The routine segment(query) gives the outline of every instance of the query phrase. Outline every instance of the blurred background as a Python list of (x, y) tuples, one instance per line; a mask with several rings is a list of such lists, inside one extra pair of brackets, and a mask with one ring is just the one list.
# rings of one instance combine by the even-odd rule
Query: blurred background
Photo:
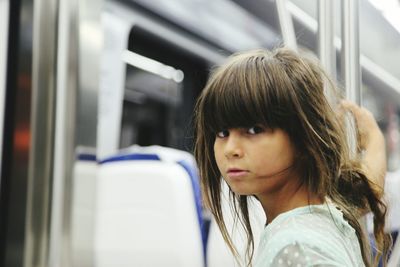
[[(213, 223), (206, 211), (202, 210), (195, 164), (192, 157), (193, 139), (192, 119), (194, 103), (205, 84), (212, 67), (234, 52), (257, 48), (271, 49), (283, 45), (315, 55), (349, 98), (360, 103), (373, 113), (386, 138), (389, 189), (394, 199), (400, 195), (400, 143), (399, 130), (400, 98), (400, 2), (396, 0), (323, 1), (312, 0), (8, 0), (0, 0), (0, 207), (0, 266), (27, 266), (231, 266), (236, 263), (216, 263), (209, 248), (212, 244)], [(154, 206), (148, 203), (158, 201), (155, 187), (159, 182), (145, 186), (152, 176), (165, 175), (184, 176), (181, 184), (175, 184), (170, 202), (186, 201), (181, 191), (189, 190), (188, 207), (179, 207), (180, 212), (166, 212), (163, 216), (144, 218)], [(162, 241), (161, 235), (186, 220), (190, 226), (179, 226), (191, 240), (183, 241), (178, 234), (166, 237), (165, 246), (155, 246)], [(391, 217), (395, 222), (387, 230), (396, 233), (400, 227), (400, 206), (393, 205)], [(159, 238), (148, 239), (155, 230), (143, 226), (160, 227), (160, 220), (166, 216), (171, 226), (156, 234)], [(186, 208), (195, 214), (191, 221), (182, 217)], [(180, 258), (181, 253), (197, 259), (197, 264)], [(176, 162), (185, 167), (186, 173), (174, 169)], [(141, 240), (137, 229), (146, 234)], [(177, 223), (173, 223), (172, 213), (176, 215)], [(149, 258), (162, 260), (160, 265)], [(159, 162), (164, 164), (156, 174)]]

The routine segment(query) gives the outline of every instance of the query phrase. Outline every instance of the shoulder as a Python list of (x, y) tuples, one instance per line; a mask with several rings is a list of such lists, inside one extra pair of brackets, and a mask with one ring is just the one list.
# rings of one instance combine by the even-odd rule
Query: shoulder
[(275, 239), (268, 243), (262, 250), (258, 251), (255, 267), (280, 266), (295, 266), (299, 267), (306, 266), (342, 266), (364, 266), (361, 257), (357, 256), (353, 249), (358, 246), (355, 242), (352, 247), (342, 243), (338, 243), (330, 238), (316, 239), (314, 235), (309, 238), (305, 238), (305, 236), (296, 235), (287, 233), (281, 235), (277, 235)]
[[(310, 212), (299, 212), (293, 216), (287, 216), (266, 228), (262, 236), (256, 262), (263, 264), (258, 266), (312, 266), (316, 264), (334, 266), (359, 266), (358, 261), (362, 267), (362, 261), (358, 255), (354, 256), (354, 251), (359, 249), (358, 241), (354, 231), (340, 216), (333, 211), (334, 214), (320, 210), (314, 210)], [(343, 255), (339, 260), (337, 255)]]
[(262, 255), (258, 260), (255, 266), (257, 267), (274, 266), (295, 266), (299, 267), (310, 266), (352, 266), (347, 264), (341, 260), (335, 259), (334, 255), (327, 254), (326, 252), (317, 247), (313, 247), (299, 242), (293, 242), (282, 247), (273, 253)]
[(318, 241), (329, 242), (340, 240), (346, 240), (350, 237), (355, 237), (355, 232), (354, 230), (343, 217), (343, 215), (339, 210), (332, 206), (316, 205), (297, 209), (291, 211), (271, 223), (271, 225), (265, 229), (265, 236), (269, 241), (278, 240), (288, 243), (293, 242), (299, 242), (313, 245), (315, 243), (321, 243)]

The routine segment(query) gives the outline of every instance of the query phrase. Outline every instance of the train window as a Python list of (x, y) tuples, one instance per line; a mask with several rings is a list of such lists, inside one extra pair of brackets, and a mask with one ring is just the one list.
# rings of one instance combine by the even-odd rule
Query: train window
[(144, 145), (161, 145), (186, 150), (192, 150), (192, 130), (190, 126), (193, 110), (194, 102), (206, 81), (208, 64), (194, 54), (190, 54), (187, 50), (183, 51), (170, 43), (136, 25), (132, 28), (129, 39), (128, 49), (123, 56), (126, 63), (126, 75), (120, 141), (120, 148), (127, 147), (133, 144)]
[[(159, 62), (159, 68), (162, 75), (162, 67), (164, 67), (164, 77), (132, 66), (127, 66), (127, 75), (125, 92), (124, 97), (120, 144), (121, 147), (126, 147), (132, 144), (136, 144), (144, 146), (151, 145), (160, 145), (164, 146), (177, 144), (174, 133), (176, 129), (175, 119), (177, 111), (182, 101), (181, 90), (181, 83), (183, 79), (183, 73), (168, 66), (163, 66)], [(149, 63), (158, 64), (155, 62), (149, 61)], [(170, 69), (171, 75), (166, 72)]]

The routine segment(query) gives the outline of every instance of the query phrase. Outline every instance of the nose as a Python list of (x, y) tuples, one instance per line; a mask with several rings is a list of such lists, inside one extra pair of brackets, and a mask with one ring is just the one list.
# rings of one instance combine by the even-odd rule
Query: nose
[(227, 138), (229, 138), (228, 139), (226, 143), (224, 153), (227, 158), (240, 158), (242, 157), (244, 153), (242, 148), (239, 134), (238, 134), (233, 131), (232, 130)]

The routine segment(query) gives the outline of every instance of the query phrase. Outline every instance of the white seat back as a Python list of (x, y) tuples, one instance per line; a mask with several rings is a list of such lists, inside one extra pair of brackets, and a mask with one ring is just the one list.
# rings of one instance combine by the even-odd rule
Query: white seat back
[(130, 266), (151, 267), (159, 266), (174, 267), (199, 267), (204, 266), (203, 250), (200, 229), (193, 190), (190, 178), (183, 167), (175, 163), (156, 160), (121, 161), (109, 162), (101, 165), (99, 170), (95, 238), (95, 255), (97, 267), (126, 267)]
[(93, 259), (94, 232), (93, 231), (94, 220), (96, 187), (97, 169), (97, 163), (94, 159), (76, 160), (73, 171), (73, 191), (71, 215), (71, 249), (72, 267), (90, 267), (94, 266)]

